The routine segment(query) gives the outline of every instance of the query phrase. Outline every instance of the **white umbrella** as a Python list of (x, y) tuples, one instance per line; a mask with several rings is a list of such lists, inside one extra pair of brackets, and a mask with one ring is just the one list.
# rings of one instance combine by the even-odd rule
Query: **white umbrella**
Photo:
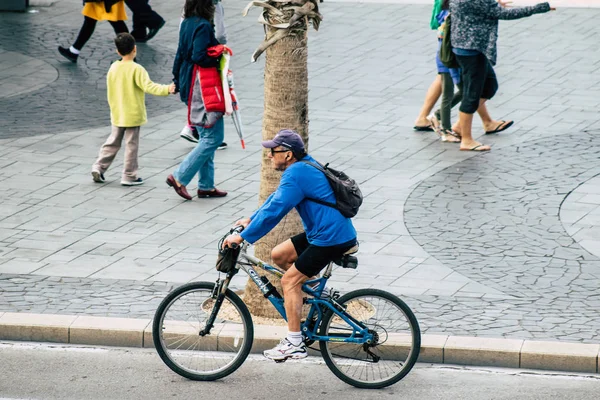
[(240, 111), (239, 110), (239, 105), (236, 93), (235, 94), (233, 79), (233, 73), (229, 70), (227, 74), (227, 79), (231, 96), (232, 102), (232, 108), (233, 110), (231, 114), (233, 121), (235, 127), (239, 136), (242, 148), (245, 149), (245, 144), (244, 139), (243, 128)]

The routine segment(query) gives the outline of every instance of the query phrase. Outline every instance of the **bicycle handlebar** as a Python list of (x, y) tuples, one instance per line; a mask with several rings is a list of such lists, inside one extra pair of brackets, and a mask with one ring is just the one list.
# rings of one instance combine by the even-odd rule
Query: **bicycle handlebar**
[(230, 231), (230, 234), (238, 234), (242, 232), (244, 230), (244, 226), (242, 225), (238, 225), (233, 227), (232, 227)]

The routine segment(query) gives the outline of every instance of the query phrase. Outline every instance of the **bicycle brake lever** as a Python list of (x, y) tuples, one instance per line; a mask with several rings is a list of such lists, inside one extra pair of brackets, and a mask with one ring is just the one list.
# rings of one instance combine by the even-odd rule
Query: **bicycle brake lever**
[(235, 233), (239, 234), (240, 233), (244, 230), (244, 226), (242, 225), (238, 225), (233, 227), (232, 227), (230, 231), (230, 234), (234, 234)]

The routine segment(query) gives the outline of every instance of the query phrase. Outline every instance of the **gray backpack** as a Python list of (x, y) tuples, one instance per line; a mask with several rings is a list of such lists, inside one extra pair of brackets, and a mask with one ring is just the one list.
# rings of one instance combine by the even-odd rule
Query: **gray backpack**
[(363, 197), (357, 183), (343, 172), (328, 167), (329, 163), (323, 166), (319, 163), (314, 163), (307, 160), (299, 160), (302, 162), (312, 166), (324, 173), (334, 193), (336, 200), (335, 204), (326, 202), (318, 199), (308, 198), (307, 199), (323, 205), (337, 209), (344, 217), (351, 218), (356, 215), (363, 201)]

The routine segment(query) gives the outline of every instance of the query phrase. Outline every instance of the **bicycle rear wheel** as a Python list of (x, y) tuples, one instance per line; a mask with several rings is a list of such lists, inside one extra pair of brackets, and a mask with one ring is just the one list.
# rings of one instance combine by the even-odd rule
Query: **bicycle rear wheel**
[(204, 328), (215, 303), (212, 293), (215, 284), (208, 282), (194, 282), (179, 287), (166, 296), (157, 309), (153, 322), (153, 339), (156, 350), (166, 365), (178, 374), (190, 379), (207, 381), (219, 379), (230, 374), (239, 368), (250, 352), (253, 339), (253, 325), (250, 313), (240, 297), (228, 289), (210, 334), (202, 336), (200, 332)]
[[(370, 344), (361, 344), (331, 341), (320, 341), (320, 348), (326, 364), (335, 375), (348, 384), (361, 388), (381, 388), (394, 384), (407, 375), (416, 362), (420, 349), (421, 336), (417, 320), (410, 308), (395, 295), (381, 290), (373, 289), (362, 289), (347, 293), (336, 301), (346, 307), (346, 313), (367, 327), (374, 336), (374, 342)], [(354, 330), (337, 315), (330, 311), (324, 317), (320, 327), (320, 336), (350, 336)]]

